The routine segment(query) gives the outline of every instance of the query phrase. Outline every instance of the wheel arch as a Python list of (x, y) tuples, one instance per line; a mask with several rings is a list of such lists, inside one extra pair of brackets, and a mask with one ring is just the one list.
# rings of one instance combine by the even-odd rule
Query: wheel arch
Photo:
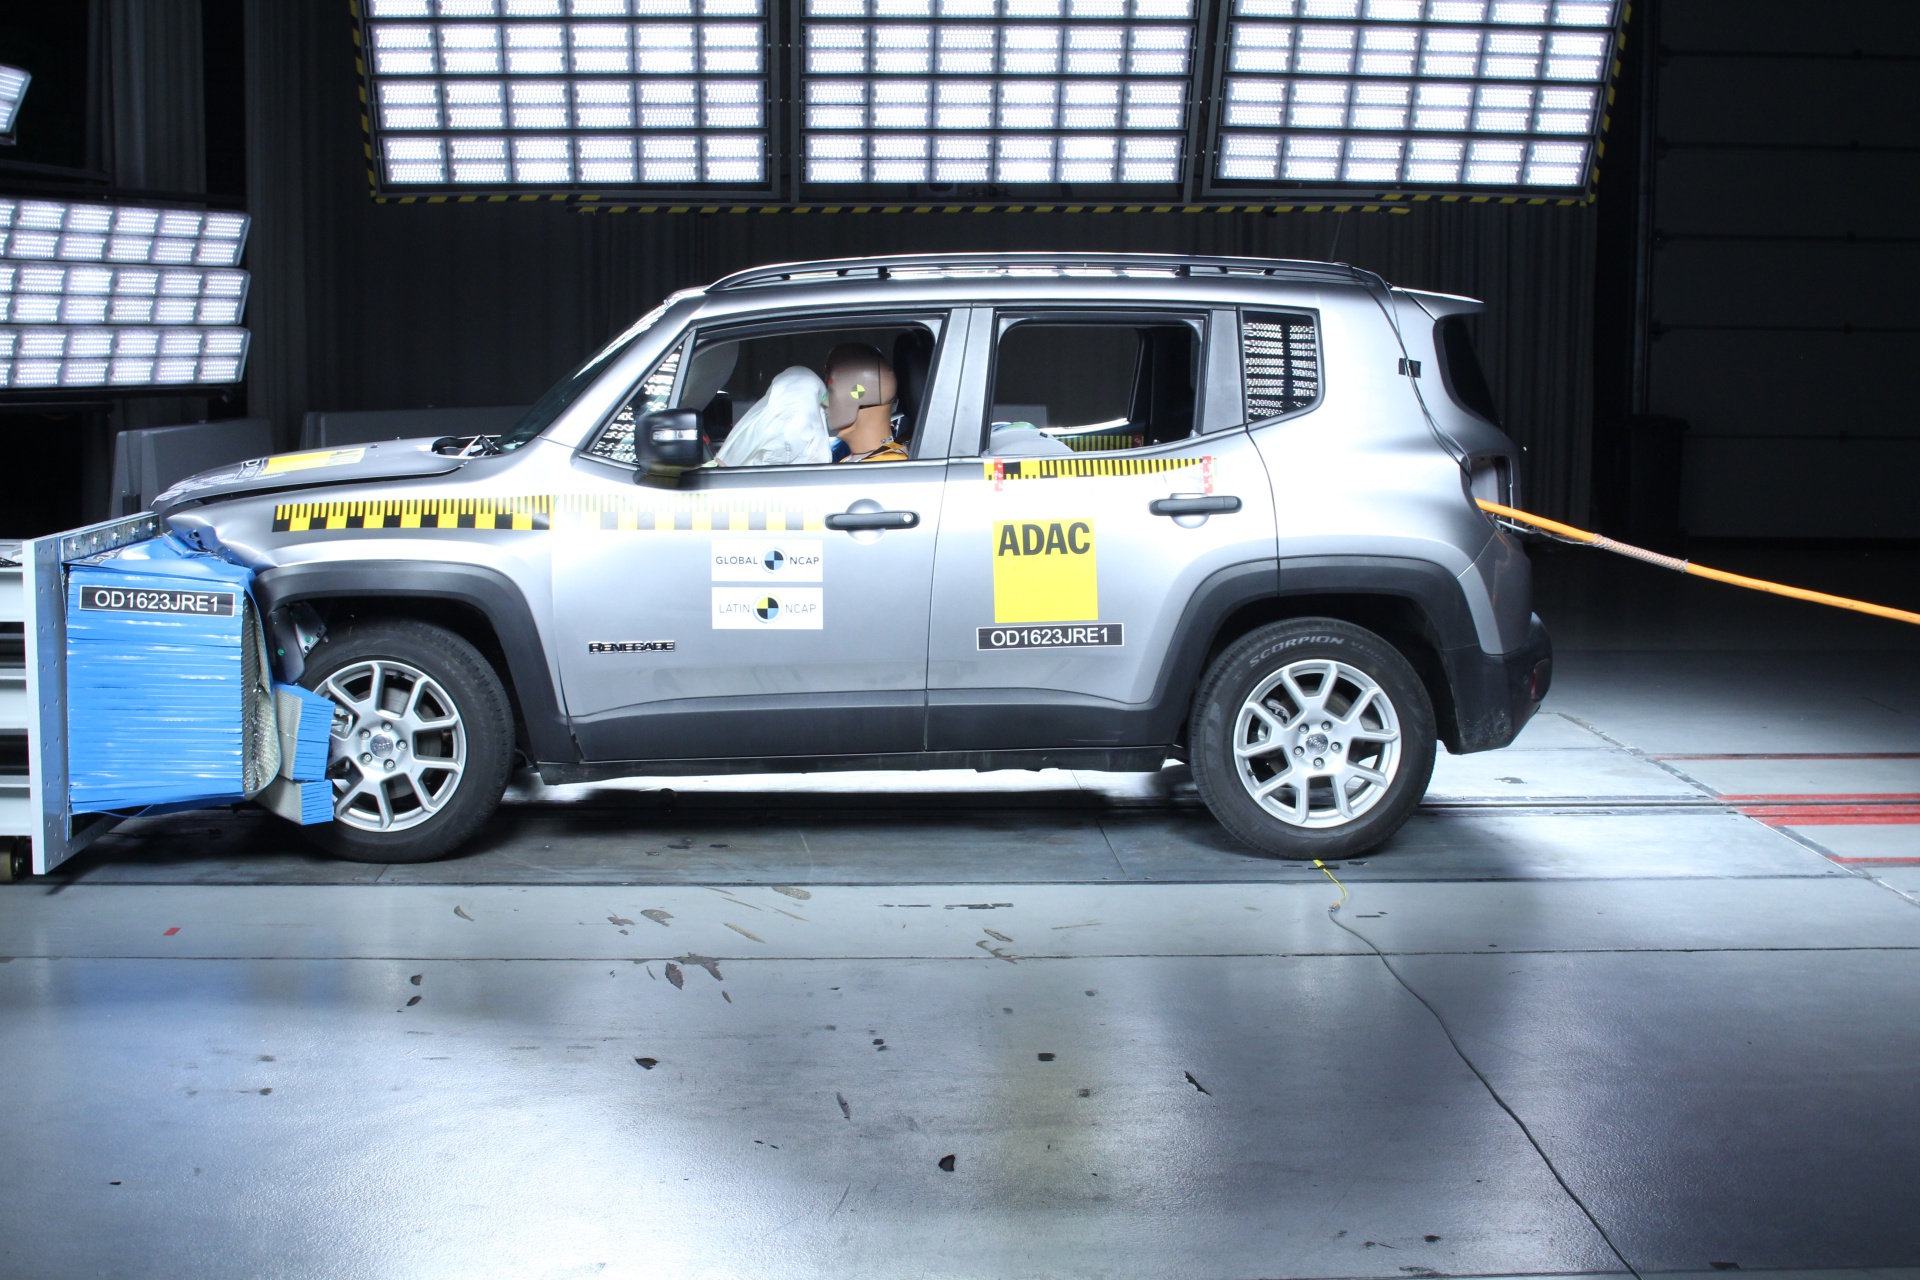
[(520, 590), (500, 572), (474, 565), (386, 560), (366, 563), (315, 563), (284, 566), (263, 571), (253, 584), (257, 599), (266, 614), (295, 603), (312, 604), (331, 623), (340, 618), (404, 618), (442, 626), (472, 643), (496, 670), (506, 688), (523, 751), (533, 760), (575, 761), (578, 757), (532, 613)]
[(1432, 700), (1439, 737), (1451, 752), (1463, 749), (1462, 717), (1449, 669), (1449, 654), (1479, 646), (1470, 611), (1459, 582), (1440, 565), (1411, 559), (1357, 556), (1324, 556), (1261, 561), (1224, 570), (1206, 579), (1189, 603), (1163, 678), (1162, 706), (1178, 718), (1169, 717), (1170, 742), (1182, 739), (1197, 688), (1213, 660), (1230, 645), (1261, 626), (1303, 617), (1330, 617), (1362, 627), (1390, 642), (1413, 666)]

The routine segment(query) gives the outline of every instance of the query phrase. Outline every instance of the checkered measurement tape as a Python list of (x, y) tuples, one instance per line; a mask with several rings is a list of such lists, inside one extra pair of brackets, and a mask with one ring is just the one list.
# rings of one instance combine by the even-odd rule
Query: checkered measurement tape
[(276, 505), (272, 531), (297, 533), (328, 530), (409, 529), (670, 531), (794, 531), (823, 529), (823, 513), (757, 502), (694, 494), (662, 500), (634, 495), (545, 495), (504, 498), (401, 499)]
[(1007, 481), (1039, 479), (1104, 478), (1159, 475), (1196, 469), (1200, 471), (1204, 492), (1213, 493), (1213, 459), (1210, 455), (1148, 458), (1057, 458), (989, 459), (984, 464), (985, 477), (998, 489)]

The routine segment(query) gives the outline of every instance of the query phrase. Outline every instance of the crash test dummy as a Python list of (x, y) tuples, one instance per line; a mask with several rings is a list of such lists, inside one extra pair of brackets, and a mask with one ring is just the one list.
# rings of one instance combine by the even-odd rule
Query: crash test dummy
[(849, 343), (836, 346), (827, 357), (827, 424), (829, 432), (847, 445), (848, 452), (841, 462), (885, 462), (907, 460), (908, 449), (894, 438), (894, 418), (897, 393), (895, 374), (877, 349), (867, 344)]

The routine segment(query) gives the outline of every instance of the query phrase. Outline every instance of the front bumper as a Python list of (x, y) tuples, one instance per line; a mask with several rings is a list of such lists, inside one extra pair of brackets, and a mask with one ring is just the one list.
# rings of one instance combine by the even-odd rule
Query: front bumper
[(1476, 649), (1450, 650), (1442, 655), (1453, 698), (1451, 736), (1443, 715), (1442, 737), (1449, 751), (1457, 755), (1507, 746), (1538, 710), (1552, 683), (1552, 642), (1539, 616), (1531, 615), (1527, 638), (1520, 647), (1504, 655), (1488, 655)]

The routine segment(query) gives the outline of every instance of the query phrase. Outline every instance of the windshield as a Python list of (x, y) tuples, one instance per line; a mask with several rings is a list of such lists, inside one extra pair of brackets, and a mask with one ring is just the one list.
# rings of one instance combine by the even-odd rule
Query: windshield
[(641, 336), (658, 321), (673, 304), (685, 298), (698, 295), (699, 289), (676, 292), (601, 349), (576, 371), (553, 386), (526, 412), (518, 422), (499, 437), (498, 446), (503, 451), (513, 450), (535, 439), (589, 387), (607, 367), (615, 361)]

